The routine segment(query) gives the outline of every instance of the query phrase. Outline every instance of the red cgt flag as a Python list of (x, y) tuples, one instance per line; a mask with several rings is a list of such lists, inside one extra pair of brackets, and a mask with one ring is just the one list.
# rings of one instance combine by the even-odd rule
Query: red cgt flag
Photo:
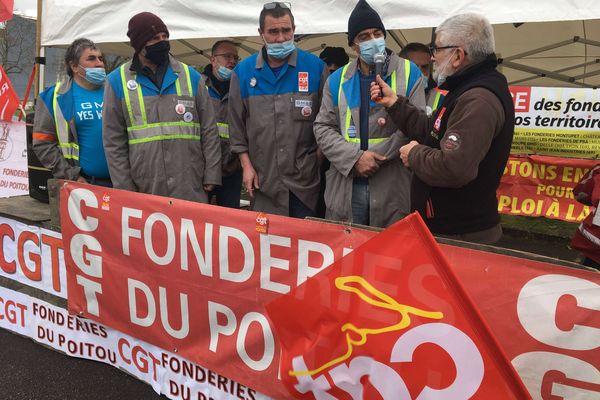
[(15, 112), (20, 106), (20, 101), (12, 86), (8, 77), (1, 65), (0, 66), (0, 120), (5, 121), (11, 121), (13, 116)]
[(266, 308), (282, 346), (280, 375), (293, 398), (322, 400), (339, 399), (527, 399), (531, 397), (495, 340), (418, 214), (413, 214), (376, 236), (330, 267), (291, 292), (267, 304)]
[(0, 0), (0, 22), (3, 22), (12, 19), (13, 16), (14, 0)]

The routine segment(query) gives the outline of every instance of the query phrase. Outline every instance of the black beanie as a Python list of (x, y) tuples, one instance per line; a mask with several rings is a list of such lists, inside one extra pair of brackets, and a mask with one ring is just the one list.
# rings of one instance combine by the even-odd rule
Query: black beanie
[(364, 0), (359, 0), (359, 1), (353, 10), (348, 21), (348, 45), (351, 46), (357, 34), (363, 30), (371, 28), (377, 28), (384, 32), (384, 38), (386, 35), (386, 31), (382, 21), (378, 13)]
[(146, 43), (154, 37), (157, 33), (164, 32), (169, 36), (169, 32), (165, 24), (159, 17), (152, 13), (148, 12), (141, 12), (132, 17), (129, 21), (127, 35), (130, 39), (130, 44), (138, 54), (144, 47)]
[(349, 60), (349, 57), (345, 51), (342, 47), (325, 47), (323, 51), (321, 52), (319, 56), (327, 65), (334, 64), (339, 67), (347, 64)]

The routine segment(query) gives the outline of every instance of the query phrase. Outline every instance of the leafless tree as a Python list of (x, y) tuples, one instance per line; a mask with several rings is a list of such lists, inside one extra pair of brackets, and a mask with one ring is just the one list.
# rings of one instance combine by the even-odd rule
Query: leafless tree
[(33, 62), (32, 44), (34, 43), (34, 39), (35, 31), (31, 28), (35, 26), (35, 22), (16, 16), (0, 26), (0, 62), (7, 74), (14, 73), (19, 73), (23, 72), (23, 66), (28, 64), (28, 61)]

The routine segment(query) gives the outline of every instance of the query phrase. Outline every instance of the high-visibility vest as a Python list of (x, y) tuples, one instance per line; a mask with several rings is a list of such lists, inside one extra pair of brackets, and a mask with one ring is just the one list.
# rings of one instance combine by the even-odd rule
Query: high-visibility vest
[[(224, 122), (217, 122), (217, 130), (220, 138), (223, 139), (229, 139), (229, 124)], [(210, 85), (205, 85), (206, 88), (210, 95), (212, 99), (216, 99), (221, 100), (217, 95), (218, 92), (214, 89), (209, 86)], [(217, 111), (217, 109), (214, 110)]]
[(79, 146), (77, 143), (69, 141), (69, 129), (68, 122), (65, 118), (58, 104), (58, 94), (61, 84), (59, 81), (55, 86), (53, 97), (53, 103), (54, 115), (58, 144), (65, 158), (77, 161), (79, 161)]
[(217, 122), (217, 127), (218, 133), (220, 138), (225, 139), (229, 139), (229, 124), (225, 123)]
[[(347, 106), (344, 127), (344, 137), (347, 142), (357, 143), (360, 144), (360, 135), (351, 136), (349, 133), (352, 125), (351, 107)], [(347, 69), (350, 64), (350, 62), (343, 67), (341, 74), (338, 92), (338, 107), (340, 103), (342, 94), (342, 87)], [(405, 66), (405, 88), (406, 86), (408, 89), (410, 73), (410, 60), (404, 60)], [(390, 86), (395, 94), (397, 94), (397, 81), (396, 70), (394, 70), (391, 75), (390, 79), (391, 79)], [(368, 143), (370, 145), (381, 143), (389, 138), (370, 138), (369, 136)], [(353, 128), (357, 130), (359, 128), (355, 127)]]
[(445, 97), (443, 93), (438, 90), (437, 88), (431, 89), (434, 93), (433, 98), (430, 105), (432, 112), (433, 112), (438, 109), (439, 106), (441, 102), (444, 98)]
[[(156, 141), (177, 139), (200, 140), (200, 122), (168, 121), (153, 123), (148, 122), (141, 85), (137, 84), (130, 89), (127, 84), (130, 81), (135, 81), (135, 73), (124, 67), (131, 63), (125, 63), (120, 68), (121, 78), (128, 118), (127, 124), (128, 138), (128, 143), (131, 145)], [(179, 73), (175, 83), (177, 96), (187, 96), (192, 97), (193, 93), (190, 75), (189, 68), (186, 64), (181, 63), (183, 67), (184, 73)]]

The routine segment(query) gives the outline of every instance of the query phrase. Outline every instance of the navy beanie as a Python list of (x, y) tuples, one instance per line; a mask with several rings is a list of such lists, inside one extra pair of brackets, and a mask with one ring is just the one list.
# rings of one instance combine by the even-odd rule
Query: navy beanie
[(366, 29), (373, 28), (377, 28), (384, 32), (384, 38), (386, 35), (386, 31), (382, 21), (378, 13), (364, 0), (359, 0), (359, 1), (353, 10), (348, 21), (348, 45), (351, 46), (358, 33)]

